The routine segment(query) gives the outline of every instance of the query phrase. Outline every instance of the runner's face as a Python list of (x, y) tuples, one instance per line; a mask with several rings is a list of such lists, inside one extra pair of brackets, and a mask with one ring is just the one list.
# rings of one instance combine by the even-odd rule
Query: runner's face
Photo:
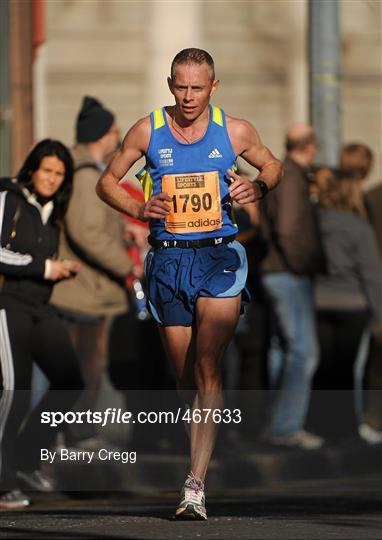
[(207, 63), (199, 64), (191, 64), (180, 64), (175, 67), (173, 79), (168, 79), (169, 88), (175, 99), (177, 109), (186, 120), (192, 121), (199, 117), (202, 112), (207, 108), (211, 97), (217, 88), (219, 81), (212, 81), (210, 69)]
[(53, 197), (63, 182), (65, 177), (65, 166), (63, 162), (55, 156), (46, 156), (41, 160), (39, 168), (32, 174), (32, 180), (35, 192), (39, 195), (45, 198)]

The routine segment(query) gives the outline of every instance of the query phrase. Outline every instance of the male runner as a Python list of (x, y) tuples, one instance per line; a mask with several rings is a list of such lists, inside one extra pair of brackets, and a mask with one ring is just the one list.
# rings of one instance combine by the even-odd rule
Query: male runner
[[(203, 409), (222, 408), (221, 360), (238, 321), (247, 272), (247, 263), (244, 248), (234, 240), (237, 231), (232, 212), (232, 199), (240, 204), (251, 203), (261, 198), (280, 181), (283, 166), (262, 143), (255, 129), (249, 122), (226, 116), (220, 108), (210, 105), (210, 100), (220, 84), (215, 78), (213, 58), (205, 51), (193, 48), (182, 50), (174, 58), (168, 83), (176, 105), (158, 109), (135, 124), (126, 135), (123, 145), (100, 179), (97, 188), (98, 195), (113, 208), (138, 219), (150, 221), (150, 242), (153, 248), (145, 259), (149, 307), (158, 324), (169, 357), (174, 367), (179, 391), (192, 408), (191, 414), (198, 409), (202, 411), (202, 421), (195, 417), (191, 423), (190, 438), (191, 454), (190, 473), (183, 487), (176, 517), (183, 519), (206, 519), (204, 480), (217, 435), (217, 425)], [(136, 161), (146, 155), (146, 165), (139, 175), (145, 193), (146, 203), (135, 201), (118, 183)], [(261, 171), (258, 179), (252, 183), (235, 173), (237, 155)], [(196, 355), (191, 355), (191, 342)]]

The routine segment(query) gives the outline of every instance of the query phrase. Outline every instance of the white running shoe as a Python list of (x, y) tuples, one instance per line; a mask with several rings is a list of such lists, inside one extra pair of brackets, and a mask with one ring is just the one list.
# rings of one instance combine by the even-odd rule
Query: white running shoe
[(21, 491), (17, 489), (9, 491), (0, 496), (0, 509), (9, 510), (20, 509), (30, 505), (31, 503), (30, 498)]
[(369, 444), (381, 444), (382, 442), (382, 431), (376, 429), (365, 423), (363, 423), (359, 425), (358, 430), (359, 436)]
[(197, 479), (191, 471), (181, 491), (181, 500), (175, 514), (175, 519), (190, 520), (207, 520), (207, 515), (205, 505), (205, 499), (204, 486), (203, 482)]
[(40, 470), (36, 470), (32, 472), (17, 471), (17, 477), (22, 481), (24, 485), (31, 489), (44, 492), (51, 492), (55, 490), (55, 486), (53, 480), (45, 475)]
[(304, 430), (300, 430), (288, 436), (271, 436), (266, 440), (271, 444), (277, 446), (296, 447), (305, 450), (315, 450), (321, 448), (325, 443), (324, 439), (314, 434)]

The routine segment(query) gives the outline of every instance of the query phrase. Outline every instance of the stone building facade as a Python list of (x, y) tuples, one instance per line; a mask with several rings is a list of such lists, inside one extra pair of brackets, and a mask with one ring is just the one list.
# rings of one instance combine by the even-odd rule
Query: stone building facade
[[(307, 0), (194, 1), (48, 0), (46, 4), (46, 22), (47, 40), (36, 63), (35, 104), (35, 137), (55, 136), (69, 144), (73, 142), (74, 120), (83, 95), (88, 94), (96, 96), (117, 113), (122, 130), (126, 131), (136, 119), (158, 106), (172, 103), (166, 82), (172, 57), (181, 48), (192, 46), (206, 48), (213, 55), (221, 85), (214, 102), (233, 115), (246, 118), (256, 125), (264, 141), (278, 156), (282, 157), (284, 134), (287, 126), (294, 121), (306, 121), (308, 112), (307, 19)], [(342, 138), (344, 142), (361, 141), (371, 146), (377, 157), (369, 185), (382, 180), (381, 148), (381, 2), (377, 0), (340, 0), (340, 13), (342, 40), (342, 80), (341, 84)]]

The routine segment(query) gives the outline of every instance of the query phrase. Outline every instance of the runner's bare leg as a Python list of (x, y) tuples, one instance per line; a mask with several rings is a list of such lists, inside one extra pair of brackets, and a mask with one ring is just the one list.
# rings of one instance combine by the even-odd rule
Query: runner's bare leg
[[(197, 326), (195, 359), (192, 354), (193, 350), (192, 341), (196, 331), (191, 327), (175, 326), (159, 327), (162, 338), (169, 358), (175, 370), (178, 391), (185, 401), (193, 405), (191, 413), (196, 409), (223, 409), (223, 404), (221, 364), (225, 350), (234, 332), (239, 317), (241, 295), (233, 298), (212, 298), (200, 297), (197, 302), (196, 312)], [(214, 422), (211, 411), (205, 423), (202, 415), (202, 422), (191, 422), (191, 470), (198, 479), (204, 480), (216, 440), (219, 424)]]
[[(240, 313), (240, 305), (241, 295), (233, 298), (208, 298), (202, 297), (198, 299), (196, 312), (197, 322), (196, 351), (196, 358), (194, 369), (197, 392), (193, 405), (193, 409), (223, 409), (222, 374), (221, 364), (225, 350), (234, 332)], [(191, 471), (204, 482), (205, 477), (217, 436), (219, 424), (214, 422), (211, 411), (205, 423), (203, 415), (201, 423), (191, 422)]]
[(174, 368), (175, 372), (178, 393), (185, 402), (192, 405), (195, 395), (195, 384), (193, 368), (194, 359), (193, 342), (193, 328), (185, 326), (158, 326), (161, 337), (168, 357)]

